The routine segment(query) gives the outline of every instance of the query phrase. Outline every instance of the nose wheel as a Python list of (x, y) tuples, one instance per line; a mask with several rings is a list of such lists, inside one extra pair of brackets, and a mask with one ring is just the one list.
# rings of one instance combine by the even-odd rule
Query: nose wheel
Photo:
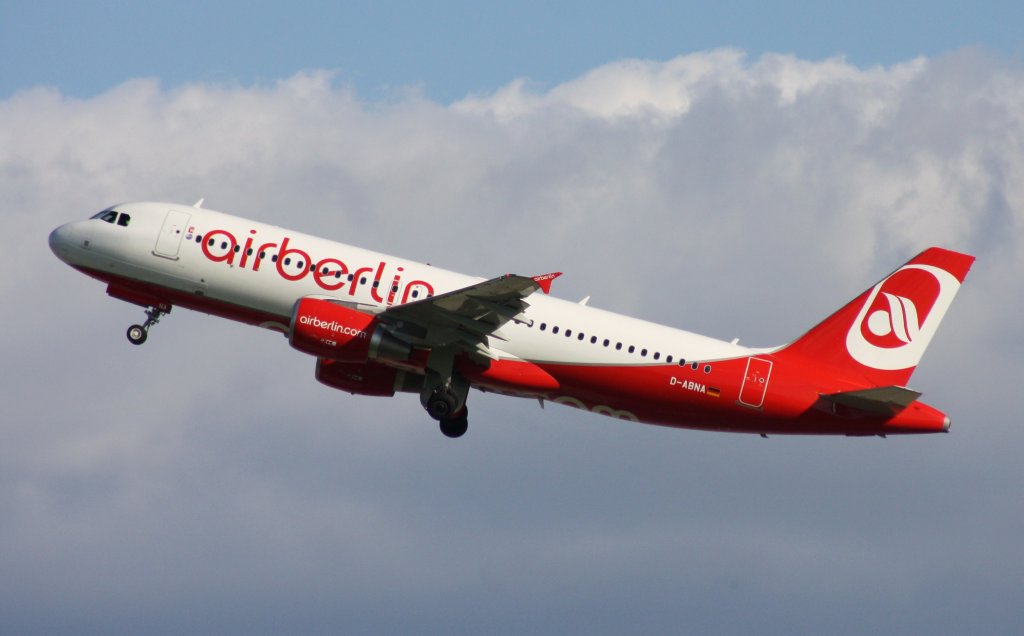
[(129, 327), (126, 334), (129, 341), (135, 345), (141, 345), (146, 341), (149, 328), (158, 323), (161, 318), (166, 313), (155, 307), (149, 307), (146, 311), (147, 320), (141, 325), (136, 324)]

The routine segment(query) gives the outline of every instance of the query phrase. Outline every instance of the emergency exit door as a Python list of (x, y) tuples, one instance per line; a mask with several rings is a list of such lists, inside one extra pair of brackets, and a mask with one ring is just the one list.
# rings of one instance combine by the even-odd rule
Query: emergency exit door
[(748, 361), (739, 397), (739, 402), (747, 406), (758, 408), (763, 404), (772, 368), (772, 361), (750, 357)]
[(175, 260), (177, 259), (182, 239), (191, 214), (175, 210), (169, 210), (166, 216), (154, 250), (155, 255)]

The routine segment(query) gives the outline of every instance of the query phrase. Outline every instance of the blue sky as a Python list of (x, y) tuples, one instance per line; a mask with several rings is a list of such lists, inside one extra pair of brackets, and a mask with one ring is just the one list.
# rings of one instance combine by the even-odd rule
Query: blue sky
[[(344, 4), (0, 2), (0, 214), (5, 222), (0, 355), (0, 633), (110, 633), (793, 634), (1017, 633), (1024, 622), (1024, 505), (1019, 381), (1024, 375), (1024, 295), (1024, 77), (1021, 3), (834, 3), (598, 4)], [(628, 424), (563, 407), (472, 392), (470, 432), (458, 441), (444, 439), (412, 395), (383, 400), (335, 392), (314, 381), (314, 361), (273, 333), (177, 308), (136, 348), (123, 335), (144, 314), (54, 258), (45, 241), (52, 228), (126, 200), (192, 202), (202, 197), (207, 207), (480, 276), (563, 271), (552, 294), (751, 346), (773, 346), (794, 338), (929, 244), (963, 250), (978, 259), (909, 385), (954, 420), (951, 434), (886, 440), (730, 435)]]
[(332, 69), (369, 99), (381, 98), (398, 88), (413, 86), (443, 103), (473, 92), (489, 91), (522, 76), (546, 86), (564, 81), (599, 65), (622, 58), (668, 59), (684, 53), (726, 46), (741, 48), (754, 58), (765, 52), (790, 53), (811, 61), (842, 54), (856, 66), (888, 65), (920, 55), (936, 56), (964, 46), (979, 45), (1019, 59), (1024, 51), (1019, 25), (1024, 23), (1024, 7), (1018, 2), (969, 3), (942, 1), (825, 3), (821, 2), (633, 2), (629, 3), (549, 2), (482, 3), (478, 2), (328, 2), (266, 3), (185, 1), (176, 3), (5, 1), (0, 4), (0, 96), (38, 84), (51, 85), (72, 96), (92, 96), (133, 77), (157, 77), (171, 86), (194, 81), (251, 83), (279, 79), (307, 69)]

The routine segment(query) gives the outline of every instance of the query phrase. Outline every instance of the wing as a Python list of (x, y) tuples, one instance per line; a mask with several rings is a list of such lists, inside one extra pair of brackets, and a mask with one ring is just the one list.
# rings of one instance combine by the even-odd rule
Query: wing
[(527, 324), (531, 322), (523, 313), (529, 305), (525, 299), (538, 290), (548, 293), (552, 282), (561, 272), (533, 277), (528, 277), (511, 274), (492, 279), (463, 288), (406, 304), (393, 306), (379, 314), (379, 318), (395, 331), (418, 345), (433, 348), (452, 345), (493, 357), (487, 347), (487, 338), (505, 339), (499, 329), (510, 321)]

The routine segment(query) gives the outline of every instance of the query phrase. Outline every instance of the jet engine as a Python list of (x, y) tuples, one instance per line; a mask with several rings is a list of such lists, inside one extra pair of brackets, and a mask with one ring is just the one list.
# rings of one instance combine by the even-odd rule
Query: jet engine
[(327, 386), (354, 394), (384, 397), (392, 397), (396, 392), (418, 392), (424, 379), (417, 375), (375, 363), (350, 363), (318, 357), (316, 369), (316, 379)]
[(361, 363), (375, 359), (383, 359), (403, 361), (409, 359), (412, 349), (409, 344), (396, 337), (380, 325), (379, 319), (375, 316), (352, 309), (331, 300), (312, 298), (303, 298), (298, 301), (293, 312), (289, 333), (289, 341), (292, 347), (309, 354), (342, 362)]

